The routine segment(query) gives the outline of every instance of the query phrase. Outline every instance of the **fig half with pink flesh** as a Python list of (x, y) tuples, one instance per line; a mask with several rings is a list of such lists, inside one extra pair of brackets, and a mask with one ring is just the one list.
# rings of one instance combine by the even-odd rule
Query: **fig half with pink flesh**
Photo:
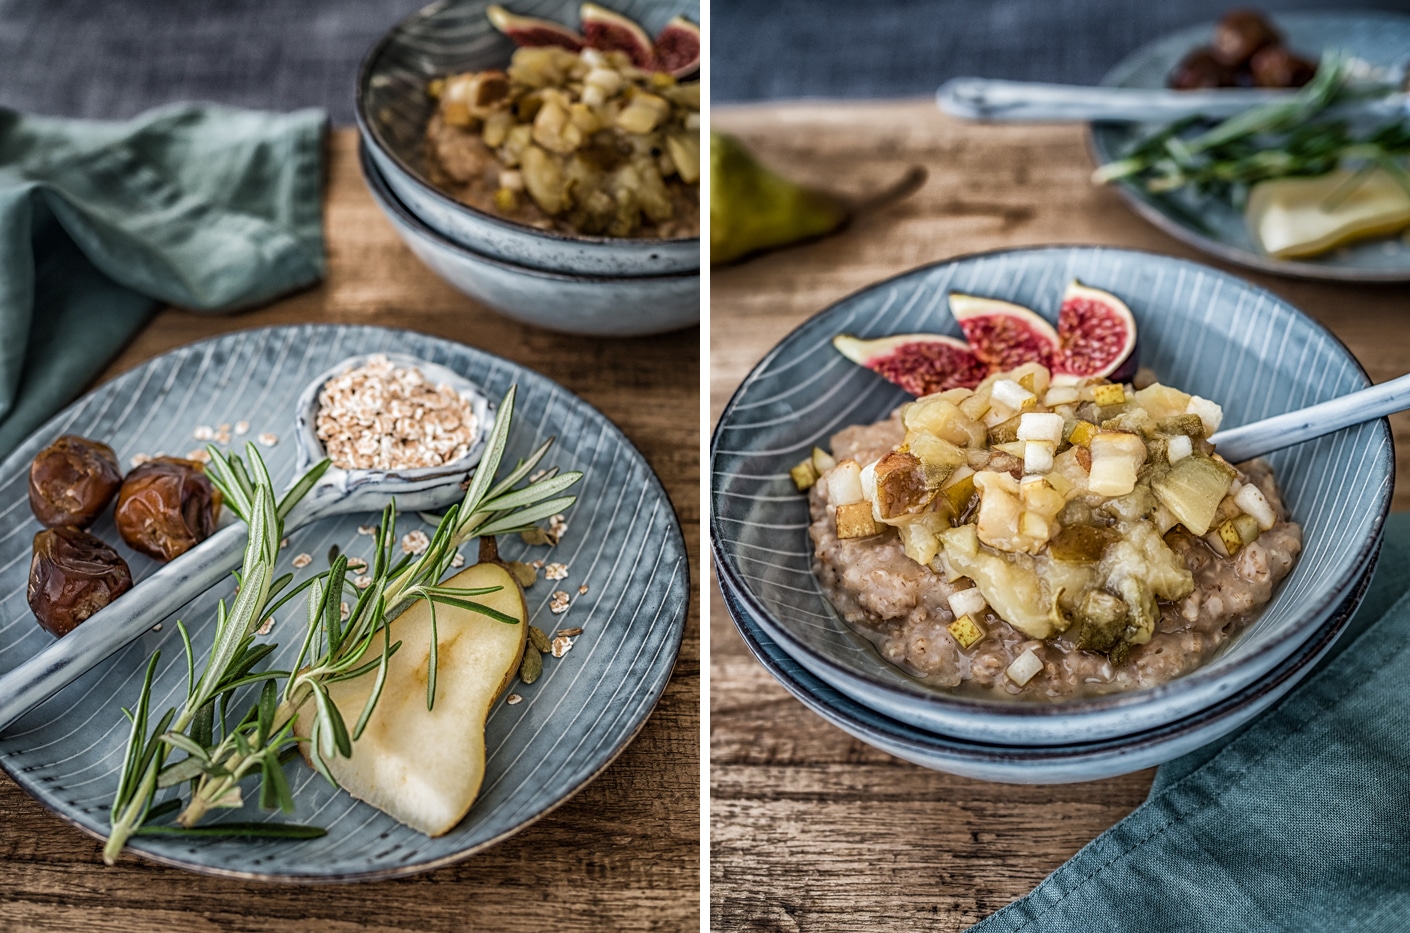
[(1110, 293), (1086, 286), (1074, 279), (1065, 292), (1060, 312), (1057, 331), (1058, 349), (1052, 367), (1053, 372), (1087, 378), (1105, 377), (1121, 383), (1134, 376), (1138, 359), (1136, 354), (1137, 334), (1134, 316), (1125, 303)]
[(577, 52), (584, 47), (584, 38), (559, 23), (539, 18), (516, 15), (497, 5), (491, 5), (486, 11), (491, 24), (521, 47), (555, 46)]
[(654, 70), (655, 50), (652, 42), (640, 25), (626, 17), (593, 3), (583, 3), (580, 12), (583, 33), (587, 46), (602, 51), (620, 51), (626, 53), (634, 65), (645, 70)]
[(846, 334), (833, 338), (833, 345), (841, 354), (854, 362), (871, 370), (918, 397), (958, 387), (973, 388), (988, 374), (988, 368), (965, 343), (953, 337), (927, 334), (905, 334), (871, 340), (861, 339)]
[(683, 77), (699, 69), (701, 54), (700, 31), (698, 25), (681, 16), (675, 16), (657, 36), (655, 42), (655, 66), (657, 70), (667, 72), (677, 77)]
[(1046, 320), (1030, 309), (1010, 302), (952, 292), (949, 297), (950, 309), (974, 353), (993, 372), (1006, 371), (1028, 362), (1036, 362), (1051, 368), (1059, 343), (1059, 334)]

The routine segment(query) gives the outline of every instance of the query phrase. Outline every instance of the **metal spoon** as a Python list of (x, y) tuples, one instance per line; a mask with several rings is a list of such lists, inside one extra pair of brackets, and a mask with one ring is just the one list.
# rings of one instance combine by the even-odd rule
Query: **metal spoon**
[[(0, 678), (0, 730), (142, 634), (152, 626), (216, 584), (239, 565), (247, 537), (246, 525), (238, 520), (225, 525), (196, 547), (165, 565), (106, 608)], [(456, 502), (462, 494), (460, 484), (481, 456), (493, 417), (493, 407), (477, 386), (447, 368), (411, 356), (390, 353), (382, 354), (398, 367), (417, 367), (431, 383), (448, 385), (470, 404), (476, 417), (477, 437), (466, 456), (439, 467), (390, 471), (329, 469), (285, 519), (286, 534), (323, 518), (340, 514), (380, 512), (394, 496), (401, 511), (442, 509)], [(296, 410), (297, 477), (326, 456), (315, 429), (319, 389), (333, 376), (367, 362), (371, 354), (349, 358), (315, 378), (299, 397)]]
[(1410, 373), (1392, 380), (1315, 405), (1216, 433), (1209, 439), (1216, 447), (1219, 454), (1230, 462), (1239, 462), (1331, 433), (1342, 428), (1372, 420), (1410, 408)]
[[(1228, 118), (1257, 105), (1292, 99), (1295, 91), (1233, 88), (1183, 91), (1164, 89), (1083, 86), (964, 77), (949, 80), (937, 90), (937, 104), (942, 111), (961, 119), (985, 122), (1092, 122), (1097, 121), (1172, 122), (1187, 117)], [(1406, 116), (1410, 100), (1404, 92), (1336, 106), (1338, 113), (1385, 117)], [(1377, 70), (1379, 80), (1396, 88), (1403, 87), (1406, 68), (1403, 63)]]

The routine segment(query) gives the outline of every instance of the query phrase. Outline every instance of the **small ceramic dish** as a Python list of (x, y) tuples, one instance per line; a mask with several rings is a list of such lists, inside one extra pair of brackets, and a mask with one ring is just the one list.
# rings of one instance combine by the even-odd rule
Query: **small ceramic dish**
[[(377, 42), (363, 61), (357, 80), (355, 110), (361, 136), (386, 183), (411, 213), (449, 242), (519, 266), (560, 273), (611, 276), (651, 276), (698, 271), (701, 263), (700, 237), (666, 239), (575, 236), (542, 230), (505, 219), (454, 200), (427, 181), (423, 158), (423, 134), (433, 106), (425, 88), (430, 80), (453, 72), (505, 67), (511, 58), (513, 43), (493, 28), (485, 15), (491, 0), (438, 0), (401, 21)], [(699, 3), (688, 0), (612, 0), (610, 8), (639, 22), (653, 36), (673, 17), (681, 14), (699, 23)], [(514, 13), (548, 19), (576, 27), (579, 21), (579, 0), (522, 0), (511, 5)]]
[[(1272, 258), (1259, 250), (1247, 228), (1242, 211), (1224, 199), (1183, 191), (1157, 196), (1134, 185), (1120, 184), (1116, 188), (1139, 215), (1179, 240), (1227, 262), (1275, 274), (1314, 279), (1357, 282), (1410, 282), (1410, 241), (1403, 236), (1372, 239), (1347, 245), (1321, 256), (1297, 260)], [(1283, 13), (1274, 16), (1274, 25), (1285, 34), (1289, 49), (1314, 59), (1325, 50), (1340, 50), (1376, 66), (1391, 67), (1403, 62), (1410, 47), (1410, 17), (1387, 12)], [(1111, 87), (1162, 88), (1172, 69), (1189, 50), (1209, 43), (1215, 24), (1210, 23), (1181, 30), (1134, 51), (1107, 74), (1100, 83)], [(1098, 165), (1121, 158), (1132, 145), (1160, 129), (1160, 125), (1141, 123), (1099, 123), (1090, 127), (1090, 148)]]
[(1394, 467), (1389, 427), (1384, 420), (1363, 424), (1270, 456), (1291, 515), (1304, 527), (1304, 549), (1297, 565), (1259, 616), (1202, 668), (1155, 688), (1047, 704), (961, 696), (927, 684), (882, 659), (872, 643), (842, 621), (820, 589), (812, 570), (807, 499), (795, 491), (787, 472), (816, 444), (826, 448), (837, 429), (879, 420), (910, 396), (835, 352), (830, 339), (843, 331), (865, 337), (914, 332), (959, 333), (945, 305), (949, 290), (1019, 302), (1053, 318), (1063, 287), (1072, 279), (1113, 292), (1130, 304), (1140, 328), (1142, 361), (1167, 383), (1221, 402), (1230, 427), (1360, 389), (1369, 382), (1354, 358), (1327, 330), (1272, 294), (1222, 272), (1189, 261), (1126, 250), (1085, 247), (1048, 247), (981, 254), (924, 267), (851, 295), (790, 333), (750, 374), (721, 415), (712, 443), (711, 535), (721, 586), (755, 617), (764, 618), (780, 647), (830, 686), (895, 720), (948, 736), (1006, 746), (1044, 746), (1094, 742), (1149, 731), (1201, 713), (1258, 682), (1321, 632), (1357, 583), (1372, 558), (1389, 507)]
[(1233, 733), (1276, 702), (1314, 669), (1346, 627), (1368, 586), (1374, 567), (1368, 567), (1357, 587), (1316, 636), (1257, 683), (1192, 717), (1140, 734), (1084, 744), (1047, 746), (1003, 746), (963, 740), (935, 734), (891, 719), (837, 691), (799, 664), (769, 635), (762, 620), (753, 617), (727, 592), (725, 602), (751, 652), (790, 693), (828, 722), (871, 746), (921, 766), (974, 779), (1023, 784), (1047, 784), (1099, 780), (1163, 764)]
[(440, 277), (465, 294), (511, 318), (551, 330), (584, 335), (621, 337), (663, 333), (691, 325), (699, 321), (700, 279), (698, 271), (648, 276), (622, 277), (548, 272), (512, 264), (458, 245), (426, 225), (396, 198), (370, 157), (365, 143), (360, 152), (364, 176), (375, 200), (411, 251)]

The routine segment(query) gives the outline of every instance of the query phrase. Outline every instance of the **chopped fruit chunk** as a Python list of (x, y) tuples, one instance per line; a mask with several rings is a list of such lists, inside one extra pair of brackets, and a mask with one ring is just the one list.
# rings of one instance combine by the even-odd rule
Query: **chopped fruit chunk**
[(1019, 686), (1025, 686), (1037, 674), (1042, 670), (1043, 664), (1034, 651), (1030, 647), (1017, 657), (1006, 670), (1006, 676)]
[(1168, 473), (1152, 480), (1151, 487), (1157, 499), (1192, 533), (1201, 537), (1208, 532), (1222, 500), (1228, 492), (1235, 473), (1227, 464), (1202, 455), (1192, 455), (1173, 465)]
[(834, 506), (841, 506), (864, 501), (863, 489), (860, 480), (860, 467), (854, 460), (842, 460), (828, 476), (828, 487), (829, 499)]
[(993, 385), (991, 391), (991, 398), (1014, 411), (1021, 411), (1027, 406), (1031, 406), (1036, 400), (1036, 396), (1017, 382), (1009, 379), (999, 379)]
[(1093, 437), (1099, 432), (1096, 425), (1087, 421), (1077, 421), (1069, 432), (1068, 439), (1073, 445), (1085, 447), (1089, 445)]
[(1088, 487), (1091, 492), (1105, 496), (1124, 496), (1132, 492), (1136, 485), (1138, 469), (1146, 458), (1145, 444), (1139, 436), (1123, 432), (1108, 432), (1102, 431), (1093, 436), (1090, 442), (1091, 460)]
[(1126, 400), (1125, 388), (1121, 384), (1113, 383), (1093, 387), (1093, 400), (1097, 405), (1105, 407), (1123, 404)]
[(1019, 424), (1017, 430), (1017, 439), (1027, 441), (1043, 441), (1056, 445), (1061, 441), (1064, 424), (1062, 416), (1056, 413), (1027, 412), (1019, 416)]
[(838, 539), (868, 537), (879, 533), (885, 528), (873, 518), (871, 505), (863, 500), (838, 506), (836, 512), (837, 533)]
[(1271, 506), (1260, 490), (1252, 484), (1244, 484), (1234, 496), (1234, 503), (1246, 514), (1252, 517), (1257, 523), (1260, 529), (1264, 531), (1270, 530), (1276, 522), (1276, 516)]
[(947, 629), (962, 649), (968, 649), (982, 639), (986, 633), (970, 615), (963, 615), (947, 626)]
[(1166, 447), (1167, 459), (1173, 464), (1191, 455), (1192, 451), (1192, 442), (1189, 436), (1181, 434), (1169, 438)]
[(1054, 464), (1054, 444), (1045, 441), (1035, 440), (1024, 441), (1024, 451), (1023, 455), (1025, 472), (1032, 474), (1046, 473), (1052, 469)]
[(830, 454), (818, 447), (814, 447), (811, 456), (811, 460), (815, 471), (820, 476), (832, 469), (837, 465), (837, 461)]
[(1198, 396), (1192, 396), (1187, 409), (1187, 413), (1198, 415), (1203, 423), (1205, 436), (1209, 437), (1217, 432), (1222, 422), (1223, 415), (1221, 405)]
[(875, 480), (875, 503), (877, 512), (883, 521), (921, 512), (928, 507), (937, 492), (926, 482), (925, 471), (919, 458), (909, 452), (893, 451), (877, 462), (873, 468)]
[(982, 594), (975, 586), (951, 594), (948, 599), (949, 608), (956, 618), (967, 616), (978, 616), (983, 612), (987, 605)]
[(1080, 391), (1074, 386), (1062, 386), (1054, 385), (1048, 390), (1043, 399), (1044, 404), (1051, 407), (1060, 405), (1073, 404), (1080, 400)]
[(807, 491), (817, 482), (819, 475), (811, 458), (798, 463), (790, 471), (790, 475), (798, 491)]

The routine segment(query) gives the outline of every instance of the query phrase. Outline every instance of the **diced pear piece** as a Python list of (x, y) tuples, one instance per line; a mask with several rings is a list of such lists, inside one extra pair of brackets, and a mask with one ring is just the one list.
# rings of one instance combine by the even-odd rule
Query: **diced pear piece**
[(839, 462), (827, 477), (829, 498), (832, 504), (837, 507), (863, 501), (864, 494), (860, 479), (861, 467), (853, 460), (848, 459)]
[(1099, 495), (1116, 497), (1130, 494), (1136, 486), (1137, 471), (1146, 458), (1146, 449), (1143, 441), (1138, 435), (1122, 432), (1104, 432), (1096, 433), (1090, 440), (1091, 462), (1088, 487), (1091, 492)]
[(1246, 514), (1252, 517), (1257, 523), (1260, 530), (1265, 531), (1270, 530), (1276, 523), (1276, 516), (1271, 505), (1258, 487), (1252, 484), (1245, 484), (1240, 487), (1234, 497), (1234, 503)]
[[(496, 699), (515, 677), (526, 644), (528, 612), (521, 587), (507, 568), (496, 562), (480, 562), (464, 570), (443, 584), (455, 588), (501, 588), (473, 599), (518, 620), (512, 625), (469, 610), (442, 605), (436, 607), (438, 654), (437, 691), (433, 710), (427, 710), (427, 678), (432, 632), (430, 605), (420, 600), (391, 622), (391, 639), (403, 645), (390, 659), (384, 690), (361, 736), (353, 742), (351, 759), (332, 754), (325, 759), (333, 776), (347, 792), (428, 836), (440, 836), (462, 821), (478, 794), (486, 771), (485, 723)], [(351, 730), (376, 682), (376, 670), (352, 680), (329, 684), (329, 696)], [(315, 708), (310, 701), (296, 720), (295, 733), (307, 740)]]

